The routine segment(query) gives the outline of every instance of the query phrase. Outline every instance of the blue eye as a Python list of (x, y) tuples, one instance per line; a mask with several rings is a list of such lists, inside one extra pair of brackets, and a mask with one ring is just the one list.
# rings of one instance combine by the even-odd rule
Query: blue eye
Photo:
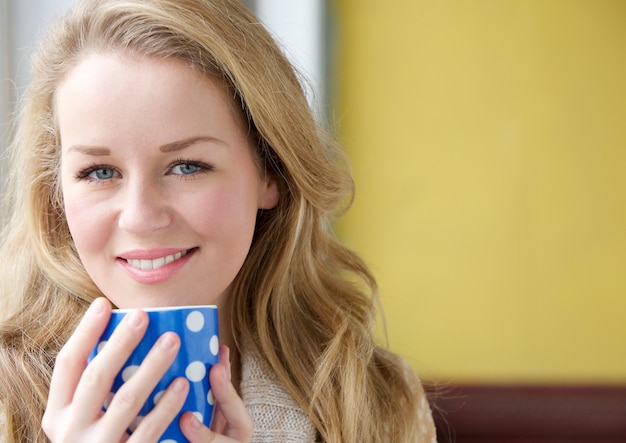
[(92, 179), (103, 180), (108, 180), (113, 178), (114, 177), (114, 173), (113, 169), (109, 168), (99, 168), (92, 170), (88, 175), (88, 177)]
[(184, 175), (188, 175), (193, 174), (198, 172), (202, 169), (199, 165), (191, 163), (183, 163), (175, 166), (171, 169), (171, 173), (176, 174)]
[(176, 160), (176, 161), (172, 163), (169, 169), (169, 174), (183, 176), (192, 176), (203, 173), (211, 171), (214, 169), (212, 164), (209, 164), (201, 161), (185, 160)]
[(77, 174), (76, 178), (79, 180), (86, 180), (95, 182), (102, 181), (107, 181), (111, 180), (115, 178), (119, 175), (116, 169), (112, 167), (105, 165), (93, 165), (82, 170)]

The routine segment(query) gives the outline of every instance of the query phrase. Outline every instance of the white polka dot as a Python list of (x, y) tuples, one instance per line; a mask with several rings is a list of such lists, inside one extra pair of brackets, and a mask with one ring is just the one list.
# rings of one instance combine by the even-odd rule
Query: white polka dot
[(197, 332), (201, 330), (204, 326), (205, 320), (203, 314), (199, 311), (194, 311), (187, 315), (186, 324), (188, 329), (193, 332)]
[(211, 389), (210, 389), (207, 395), (207, 401), (209, 405), (214, 405), (215, 403), (215, 399)]
[(144, 417), (142, 416), (137, 416), (131, 423), (128, 428), (131, 432), (134, 432), (137, 428)]
[(204, 364), (200, 361), (196, 361), (189, 364), (186, 369), (185, 374), (188, 379), (193, 382), (198, 382), (204, 379), (206, 375), (206, 368)]
[(197, 412), (193, 412), (193, 414), (201, 424), (204, 420), (203, 415), (201, 412), (195, 411)]
[(122, 378), (125, 382), (129, 380), (137, 371), (140, 367), (137, 365), (133, 365), (126, 367), (122, 372)]
[(169, 440), (162, 440), (158, 443), (178, 443), (177, 441), (172, 439), (167, 439)]
[(161, 391), (157, 393), (156, 393), (153, 399), (154, 404), (156, 405), (158, 403), (165, 392), (166, 391)]
[(106, 340), (102, 340), (97, 346), (97, 353), (100, 353), (107, 342)]
[(216, 334), (210, 340), (210, 349), (211, 353), (215, 356), (217, 356), (219, 352), (219, 340)]

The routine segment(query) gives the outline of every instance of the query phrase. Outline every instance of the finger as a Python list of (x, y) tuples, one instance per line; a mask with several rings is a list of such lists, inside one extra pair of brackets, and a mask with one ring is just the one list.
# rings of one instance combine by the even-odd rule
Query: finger
[(58, 410), (69, 404), (72, 400), (74, 393), (87, 364), (87, 360), (90, 354), (95, 347), (108, 322), (111, 310), (111, 304), (102, 296), (94, 301), (84, 315), (77, 328), (70, 338), (57, 355), (50, 385), (47, 410)]
[[(224, 415), (220, 412), (219, 404), (216, 405), (213, 419), (211, 427), (212, 430), (219, 433), (223, 433), (227, 424)], [(231, 381), (232, 377), (230, 359), (230, 351), (229, 347), (225, 345), (221, 345), (219, 348), (219, 362), (223, 362), (227, 367), (228, 379)]]
[(236, 438), (223, 435), (216, 432), (206, 427), (196, 418), (192, 412), (185, 412), (181, 417), (180, 426), (183, 433), (190, 443), (205, 443), (209, 442), (218, 443), (247, 443), (251, 441), (251, 437), (245, 438)]
[(230, 381), (226, 362), (220, 362), (214, 365), (209, 374), (211, 387), (217, 406), (226, 423), (224, 430), (224, 434), (239, 441), (247, 441), (251, 438), (252, 432), (252, 421), (241, 399)]
[(219, 350), (218, 362), (223, 362), (226, 366), (228, 376), (228, 380), (231, 381), (232, 379), (231, 367), (230, 356), (230, 349), (228, 346), (224, 345), (220, 345)]
[(211, 428), (214, 432), (222, 434), (225, 432), (227, 423), (225, 418), (219, 409), (219, 405), (216, 405), (215, 408)]
[(148, 316), (144, 311), (135, 310), (128, 313), (117, 327), (101, 351), (85, 369), (75, 392), (72, 402), (76, 407), (76, 418), (78, 422), (88, 423), (98, 416), (105, 401), (110, 394), (113, 381), (145, 333), (148, 323)]
[[(180, 348), (180, 339), (175, 333), (169, 332), (162, 335), (145, 358), (135, 374), (123, 384), (114, 397), (102, 420), (103, 426), (107, 428), (114, 428), (119, 423), (124, 423), (128, 426), (134, 420), (154, 389), (174, 360)], [(163, 404), (159, 410), (171, 411), (170, 399)], [(172, 416), (164, 423), (165, 428), (173, 418)], [(152, 420), (143, 428), (155, 428), (150, 426)], [(174, 412), (174, 416), (182, 406), (182, 402), (178, 409)], [(159, 404), (165, 399), (163, 397)]]
[(190, 443), (219, 442), (226, 442), (230, 440), (217, 440), (220, 435), (205, 426), (195, 417), (193, 413), (188, 411), (181, 416), (180, 425), (181, 430)]
[(166, 429), (180, 411), (185, 401), (189, 391), (189, 383), (185, 378), (181, 377), (173, 381), (150, 413), (146, 417), (142, 419), (129, 440), (131, 442), (154, 441), (165, 432)]

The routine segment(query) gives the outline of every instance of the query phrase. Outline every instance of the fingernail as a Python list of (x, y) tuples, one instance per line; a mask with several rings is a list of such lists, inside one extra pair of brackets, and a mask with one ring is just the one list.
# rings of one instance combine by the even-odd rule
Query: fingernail
[(173, 349), (176, 345), (176, 341), (172, 335), (170, 334), (164, 334), (159, 341), (159, 344), (162, 349), (167, 350)]
[(102, 299), (99, 298), (93, 301), (89, 309), (93, 314), (98, 315), (104, 312), (104, 303)]
[(177, 378), (174, 382), (173, 388), (174, 392), (182, 392), (185, 388), (186, 382), (184, 379), (180, 378), (178, 380)]
[(143, 319), (140, 311), (136, 310), (129, 313), (127, 322), (130, 327), (136, 328), (140, 326), (141, 326)]
[(198, 429), (201, 427), (201, 424), (197, 417), (193, 414), (191, 414), (191, 424), (193, 428)]

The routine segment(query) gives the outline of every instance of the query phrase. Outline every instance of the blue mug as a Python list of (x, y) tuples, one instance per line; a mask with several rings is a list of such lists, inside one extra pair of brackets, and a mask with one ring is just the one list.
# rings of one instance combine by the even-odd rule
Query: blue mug
[[(162, 334), (169, 331), (175, 332), (181, 338), (181, 347), (175, 360), (151, 394), (129, 429), (130, 434), (136, 428), (141, 420), (155, 405), (164, 391), (175, 378), (186, 377), (190, 384), (190, 389), (186, 400), (181, 410), (161, 437), (160, 443), (181, 443), (187, 441), (179, 427), (180, 416), (185, 412), (190, 411), (207, 427), (211, 427), (214, 411), (214, 399), (210, 389), (208, 374), (211, 367), (218, 362), (219, 344), (217, 306), (183, 306), (179, 307), (145, 308), (149, 318), (149, 325), (143, 338), (131, 355), (114, 381), (111, 394), (103, 406), (105, 411), (116, 391), (132, 376), (155, 343)], [(110, 321), (99, 342), (89, 358), (89, 362), (97, 355), (129, 310), (113, 310)]]

